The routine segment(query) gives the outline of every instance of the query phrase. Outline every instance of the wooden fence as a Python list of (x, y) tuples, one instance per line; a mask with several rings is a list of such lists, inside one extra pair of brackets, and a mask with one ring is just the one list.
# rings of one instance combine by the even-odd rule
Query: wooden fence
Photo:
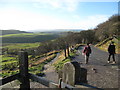
[[(29, 73), (28, 72), (28, 53), (23, 51), (20, 51), (19, 54), (19, 66), (20, 64), (19, 69), (19, 73), (16, 74), (2, 79), (0, 81), (1, 82), (3, 83), (0, 85), (1, 86), (17, 79), (18, 80), (21, 82), (20, 86), (20, 90), (26, 90), (24, 89), (29, 90), (30, 90), (30, 82), (29, 78), (30, 79), (39, 83), (46, 86), (46, 87), (51, 88), (57, 88), (55, 89), (60, 88), (65, 88), (69, 90), (74, 90), (75, 87), (75, 90), (77, 89), (75, 86), (71, 85), (68, 84), (70, 83), (66, 83), (62, 82), (62, 81), (61, 77), (58, 83), (53, 83), (55, 82), (46, 79), (42, 77)], [(82, 84), (83, 88), (87, 88), (85, 87), (89, 88), (91, 88), (100, 89), (98, 88), (89, 86), (83, 85)], [(69, 75), (67, 74), (65, 73), (65, 75)], [(67, 65), (69, 66), (68, 63)], [(66, 78), (68, 78), (67, 76)], [(65, 79), (65, 76), (64, 77)]]

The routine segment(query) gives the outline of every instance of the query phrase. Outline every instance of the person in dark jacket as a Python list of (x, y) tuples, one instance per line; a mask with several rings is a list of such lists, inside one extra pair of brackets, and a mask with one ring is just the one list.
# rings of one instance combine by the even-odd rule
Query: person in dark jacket
[(115, 47), (114, 42), (111, 42), (108, 48), (109, 55), (108, 59), (108, 63), (110, 63), (110, 59), (111, 55), (113, 59), (113, 63), (116, 63), (115, 59), (115, 55), (116, 51), (115, 53)]
[(89, 57), (92, 51), (91, 50), (91, 46), (90, 48), (89, 43), (87, 43), (87, 44), (84, 48), (82, 53), (85, 55), (85, 64), (87, 64), (89, 60)]

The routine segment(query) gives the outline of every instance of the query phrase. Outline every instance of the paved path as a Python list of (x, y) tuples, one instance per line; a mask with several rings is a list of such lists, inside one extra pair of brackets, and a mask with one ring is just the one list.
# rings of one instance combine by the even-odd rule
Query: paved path
[[(80, 66), (86, 68), (88, 72), (86, 73), (88, 73), (87, 77), (88, 81), (88, 84), (101, 88), (118, 88), (118, 73), (120, 70), (118, 67), (118, 56), (120, 56), (120, 55), (116, 55), (116, 58), (117, 64), (107, 64), (108, 53), (100, 50), (99, 49), (92, 46), (91, 45), (92, 51), (92, 53), (89, 60), (89, 63), (87, 64), (84, 63), (84, 56), (82, 54), (83, 46), (79, 48), (78, 53), (77, 51), (78, 56), (76, 56), (74, 60), (75, 60), (81, 63), (80, 65), (82, 65)], [(112, 58), (111, 59), (112, 61)]]
[(50, 62), (44, 66), (45, 70), (43, 71), (45, 74), (45, 78), (52, 81), (56, 83), (58, 83), (58, 75), (55, 71), (55, 66), (54, 68), (53, 64), (57, 59), (59, 55), (59, 52), (56, 57), (57, 58), (55, 58)]
[[(52, 65), (54, 61), (56, 61), (59, 55), (59, 52), (56, 57), (50, 62), (45, 65), (44, 67), (44, 71), (43, 71), (45, 74), (44, 78), (48, 80), (52, 81), (56, 83), (58, 83), (58, 75), (55, 71), (55, 69), (53, 65)], [(35, 82), (32, 82), (30, 83), (31, 85), (30, 84), (31, 88), (49, 88), (39, 83)]]

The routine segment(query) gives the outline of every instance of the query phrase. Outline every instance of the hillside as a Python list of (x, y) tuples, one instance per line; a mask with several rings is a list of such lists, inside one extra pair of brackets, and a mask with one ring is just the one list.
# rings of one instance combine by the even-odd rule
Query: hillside
[(120, 26), (119, 28), (120, 24), (120, 21), (118, 20), (120, 17), (119, 15), (114, 15), (112, 16), (106, 21), (98, 25), (97, 26), (94, 30), (95, 30), (95, 35), (98, 39), (99, 41), (103, 41), (105, 39), (109, 37), (114, 36), (118, 37), (120, 33), (119, 30)]
[(2, 35), (13, 34), (26, 33), (30, 33), (28, 32), (17, 30), (0, 30), (0, 35)]
[(115, 44), (116, 46), (116, 53), (120, 54), (119, 49), (120, 51), (120, 46), (119, 45), (120, 41), (119, 40), (115, 38), (111, 39), (112, 38), (108, 38), (103, 41), (97, 44), (96, 43), (96, 47), (97, 47), (102, 50), (107, 52), (108, 47), (112, 40)]
[(19, 34), (12, 34), (4, 35), (0, 36), (0, 39), (2, 39), (2, 43), (29, 43), (42, 42), (54, 39), (58, 38), (60, 36), (58, 34), (54, 34), (44, 33), (21, 33)]

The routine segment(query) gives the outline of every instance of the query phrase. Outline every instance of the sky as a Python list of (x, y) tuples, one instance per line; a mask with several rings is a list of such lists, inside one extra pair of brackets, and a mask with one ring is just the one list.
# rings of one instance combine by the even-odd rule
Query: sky
[(44, 30), (59, 29), (83, 29), (81, 30), (93, 29), (99, 24), (107, 20), (113, 15), (118, 14), (118, 2), (119, 0), (77, 0), (0, 0), (0, 29), (4, 30), (9, 29), (14, 29), (26, 31)]

